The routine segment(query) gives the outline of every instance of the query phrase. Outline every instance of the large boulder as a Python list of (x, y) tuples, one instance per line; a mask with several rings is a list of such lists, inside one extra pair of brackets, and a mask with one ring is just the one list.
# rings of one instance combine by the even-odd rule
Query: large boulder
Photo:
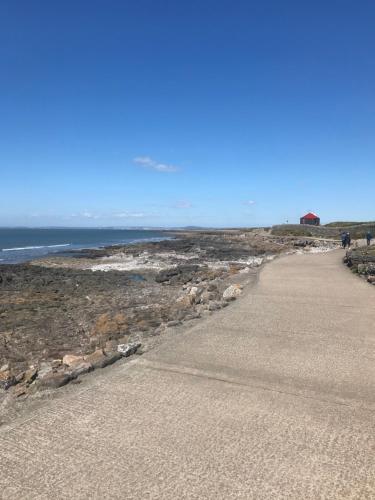
[(62, 360), (63, 364), (67, 366), (71, 366), (78, 363), (78, 362), (82, 362), (84, 360), (84, 356), (69, 354), (68, 354), (64, 356)]
[(73, 379), (74, 379), (93, 370), (93, 368), (92, 364), (87, 361), (78, 361), (75, 363), (71, 364), (69, 369), (68, 371)]
[(241, 286), (237, 284), (233, 284), (228, 287), (223, 293), (223, 299), (227, 301), (235, 300), (238, 297), (242, 294), (242, 290)]
[(117, 352), (109, 353), (106, 354), (102, 349), (98, 349), (93, 353), (85, 356), (84, 360), (92, 365), (93, 369), (99, 368), (103, 368), (115, 362), (121, 358), (121, 354)]
[(38, 389), (55, 389), (63, 386), (67, 384), (73, 378), (71, 374), (67, 372), (50, 372), (36, 381)]
[(121, 344), (117, 346), (117, 350), (121, 356), (126, 357), (136, 353), (139, 348), (141, 347), (141, 343), (130, 343), (126, 344)]

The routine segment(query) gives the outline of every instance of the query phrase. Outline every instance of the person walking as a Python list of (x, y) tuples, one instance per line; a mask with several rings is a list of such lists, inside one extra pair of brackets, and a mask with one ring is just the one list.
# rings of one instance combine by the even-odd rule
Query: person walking
[(342, 248), (344, 248), (345, 250), (346, 244), (346, 238), (347, 236), (345, 232), (342, 232), (341, 235)]
[(349, 232), (347, 232), (346, 235), (346, 243), (348, 247), (348, 249), (351, 245), (351, 237)]
[(373, 237), (370, 231), (369, 230), (366, 234), (367, 245), (368, 247), (371, 243), (371, 241)]

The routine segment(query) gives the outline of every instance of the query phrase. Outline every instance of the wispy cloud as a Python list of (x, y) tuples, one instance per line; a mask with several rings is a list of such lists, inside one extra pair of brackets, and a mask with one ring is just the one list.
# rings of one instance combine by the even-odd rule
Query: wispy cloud
[(185, 200), (181, 200), (179, 201), (173, 205), (173, 208), (184, 209), (188, 209), (192, 207), (192, 203), (189, 201)]
[(156, 171), (164, 173), (168, 173), (177, 172), (179, 169), (180, 171), (179, 167), (169, 164), (162, 163), (158, 162), (147, 156), (138, 156), (140, 157), (135, 157), (133, 160), (134, 163), (142, 167), (149, 168)]
[(124, 219), (133, 218), (142, 218), (155, 216), (157, 214), (152, 214), (141, 212), (129, 212), (125, 211), (123, 212), (113, 213), (112, 216), (116, 218)]
[(121, 211), (101, 213), (94, 213), (87, 210), (79, 213), (75, 213), (71, 214), (68, 218), (93, 219), (100, 219), (104, 220), (113, 219), (138, 219), (158, 216), (154, 213), (148, 213), (140, 211), (126, 211), (128, 210)]
[(243, 202), (244, 205), (251, 206), (257, 203), (253, 200), (247, 200)]
[(87, 210), (84, 211), (80, 213), (78, 213), (71, 214), (71, 216), (69, 217), (76, 218), (76, 217), (81, 218), (96, 219), (100, 218), (100, 215), (96, 214), (93, 213)]

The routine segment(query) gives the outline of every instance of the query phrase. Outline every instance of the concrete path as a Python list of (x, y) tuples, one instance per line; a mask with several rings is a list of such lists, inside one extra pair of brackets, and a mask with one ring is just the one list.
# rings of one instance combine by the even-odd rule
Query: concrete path
[(375, 289), (350, 273), (340, 262), (343, 253), (334, 251), (328, 254), (298, 255), (281, 258), (266, 266), (257, 285), (231, 306), (179, 334), (171, 335), (168, 342), (146, 355), (104, 370), (97, 376), (86, 377), (82, 385), (63, 389), (59, 398), (51, 401), (24, 420), (0, 430), (0, 497), (6, 499), (214, 499), (375, 499)]

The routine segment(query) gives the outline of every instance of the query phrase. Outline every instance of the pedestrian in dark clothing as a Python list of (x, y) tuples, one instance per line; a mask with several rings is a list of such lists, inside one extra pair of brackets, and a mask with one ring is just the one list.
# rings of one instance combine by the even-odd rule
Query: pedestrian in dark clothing
[(350, 247), (351, 243), (351, 237), (349, 232), (347, 232), (346, 241), (348, 248)]
[(369, 230), (366, 234), (367, 245), (368, 247), (371, 243), (371, 241), (373, 237), (370, 231)]
[(347, 236), (345, 232), (342, 232), (341, 234), (342, 248), (344, 248), (345, 250), (346, 244), (346, 238)]

